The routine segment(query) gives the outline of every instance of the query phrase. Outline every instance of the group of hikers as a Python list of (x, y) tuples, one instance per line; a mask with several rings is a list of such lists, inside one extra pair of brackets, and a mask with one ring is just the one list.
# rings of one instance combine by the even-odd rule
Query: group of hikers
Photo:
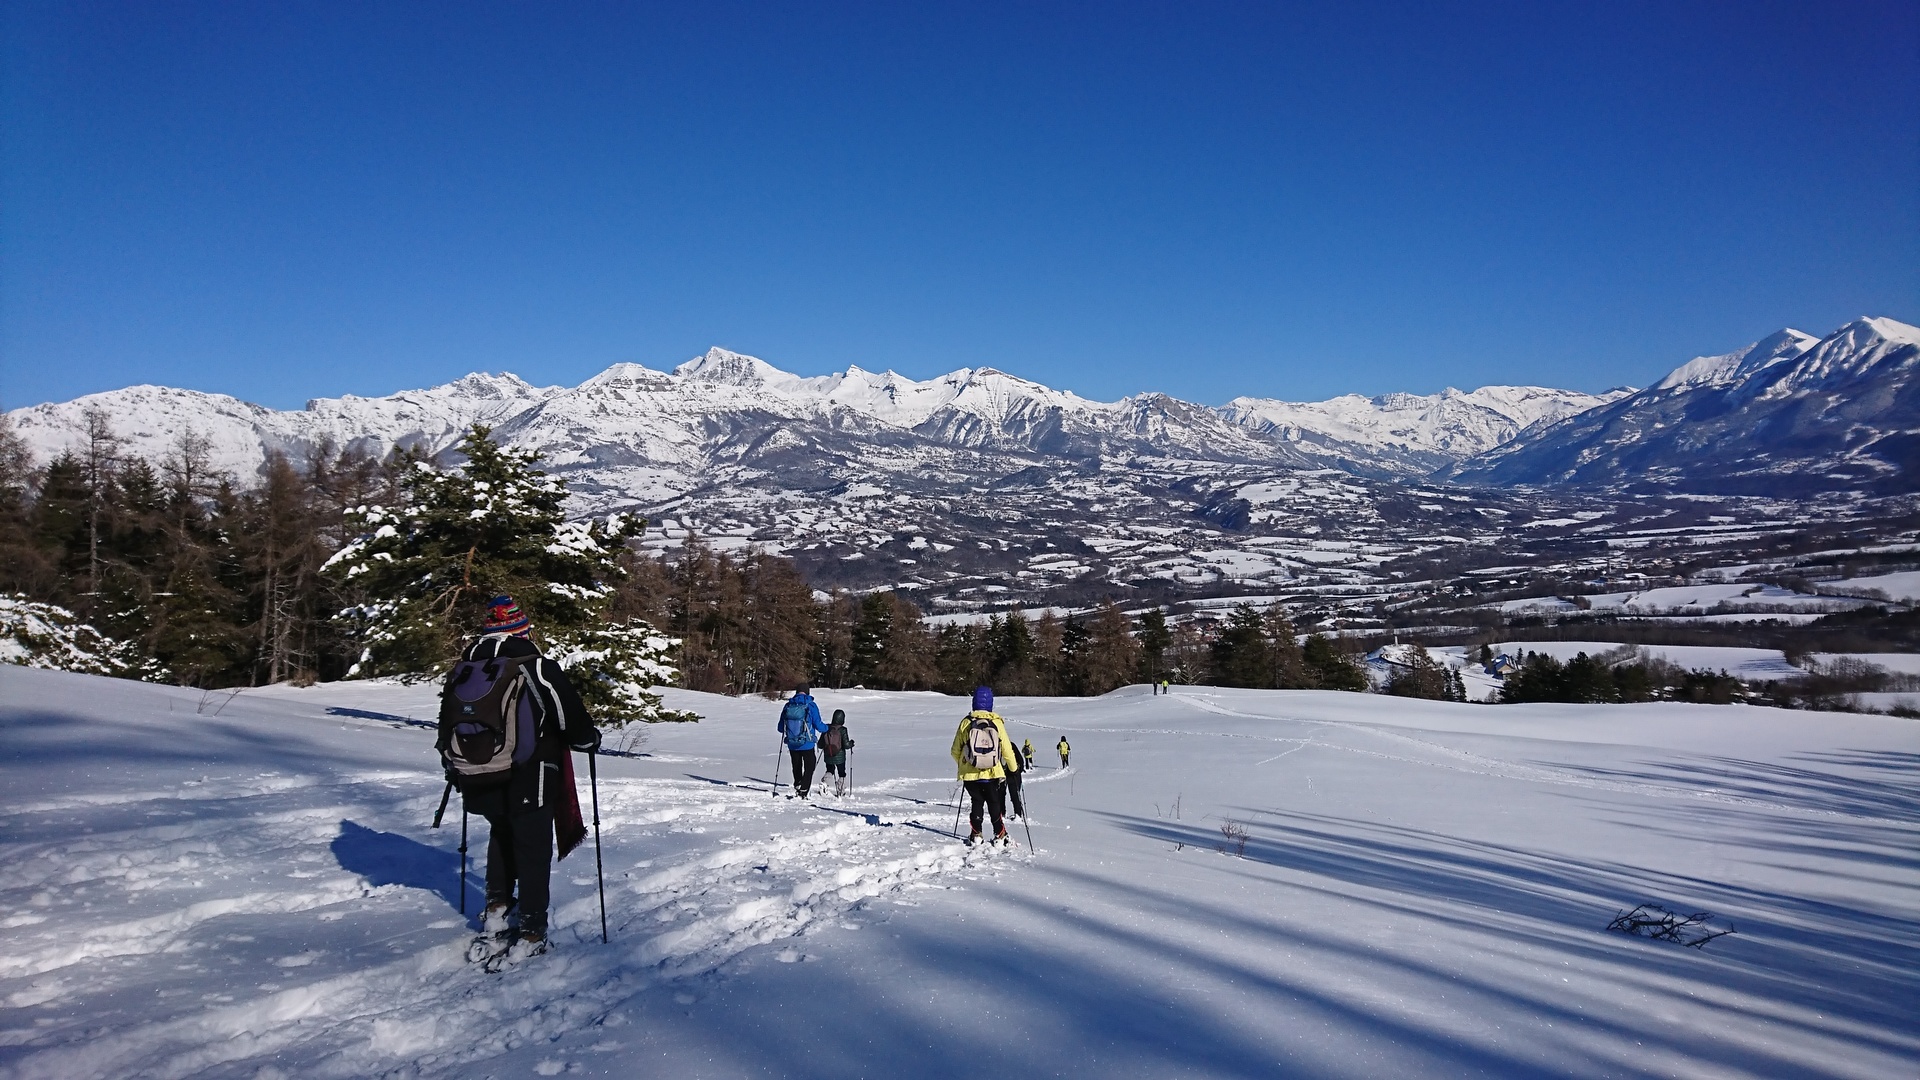
[[(489, 827), (481, 933), (469, 948), (468, 957), (494, 971), (506, 963), (546, 951), (550, 872), (557, 842), (561, 859), (586, 838), (569, 750), (587, 754), (590, 772), (602, 738), (566, 673), (533, 643), (531, 621), (508, 595), (492, 598), (479, 633), (466, 645), (442, 689), (437, 743), (448, 785), (433, 823), (438, 828), (452, 790), (462, 794), (462, 911), (465, 893), (466, 813), (482, 817)], [(1031, 739), (1016, 748), (994, 706), (992, 689), (980, 686), (955, 733), (950, 752), (970, 802), (968, 846), (981, 843), (986, 822), (993, 826), (992, 843), (1008, 845), (1008, 803), (1016, 820), (1027, 819), (1021, 780), (1035, 764)], [(784, 705), (776, 726), (790, 760), (794, 796), (808, 799), (822, 759), (838, 797), (852, 791), (847, 755), (854, 746), (843, 709), (824, 722), (808, 686), (800, 686)], [(1063, 769), (1070, 764), (1071, 746), (1063, 734), (1055, 746)], [(597, 853), (597, 790), (594, 820)]]

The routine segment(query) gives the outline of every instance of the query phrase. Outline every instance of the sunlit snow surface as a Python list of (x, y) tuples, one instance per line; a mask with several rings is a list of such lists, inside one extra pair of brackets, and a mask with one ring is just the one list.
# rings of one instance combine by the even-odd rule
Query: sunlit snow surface
[[(1702, 706), (1462, 706), (1355, 695), (1178, 688), (1170, 698), (1130, 689), (1094, 700), (1003, 700), (1001, 709), (1043, 758), (1030, 786), (1037, 853), (966, 854), (951, 838), (949, 738), (962, 703), (933, 695), (822, 691), (821, 704), (850, 714), (856, 793), (811, 806), (769, 796), (776, 704), (669, 692), (669, 705), (709, 714), (703, 723), (653, 729), (636, 757), (600, 759), (611, 945), (600, 944), (590, 845), (555, 869), (557, 951), (498, 977), (464, 964), (455, 859), (459, 819), (427, 829), (441, 787), (430, 747), (431, 688), (367, 684), (215, 694), (0, 667), (0, 761), (7, 797), (0, 835), (0, 1075), (15, 1077), (671, 1076), (676, 1077), (1748, 1076), (1914, 1077), (1920, 1054), (1920, 724), (1893, 718)], [(1696, 951), (1603, 931), (1611, 917), (1642, 900), (1714, 915), (1739, 931)], [(1074, 742), (1074, 769), (1061, 772), (1050, 749), (1061, 733)], [(1247, 829), (1244, 856), (1221, 852), (1227, 822)]]

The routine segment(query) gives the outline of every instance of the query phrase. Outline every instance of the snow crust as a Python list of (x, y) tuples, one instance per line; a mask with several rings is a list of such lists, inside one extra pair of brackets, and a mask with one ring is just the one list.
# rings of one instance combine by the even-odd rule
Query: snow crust
[[(856, 793), (810, 806), (768, 796), (777, 704), (668, 691), (668, 704), (708, 719), (654, 729), (636, 755), (599, 761), (611, 944), (600, 945), (590, 850), (555, 868), (555, 952), (496, 978), (458, 958), (470, 924), (457, 913), (457, 801), (447, 829), (427, 829), (440, 788), (426, 727), (433, 688), (362, 682), (222, 695), (21, 668), (0, 668), (0, 860), (0, 1074), (8, 1077), (717, 1076), (1115, 1077), (1664, 1076), (1908, 1078), (1920, 1068), (1920, 882), (1911, 871), (1920, 828), (1912, 720), (1689, 705), (1487, 707), (1327, 693), (1129, 687), (1099, 699), (1003, 699), (1013, 735), (1042, 749), (1027, 786), (1037, 853), (968, 854), (953, 841), (949, 740), (964, 703), (937, 695), (823, 690), (820, 704), (849, 711)], [(1707, 912), (1739, 932), (1697, 951), (1604, 931), (1611, 917), (1643, 900)], [(837, 1022), (795, 1030), (792, 1002), (812, 1002)], [(1050, 751), (1063, 733), (1075, 748), (1070, 771)]]

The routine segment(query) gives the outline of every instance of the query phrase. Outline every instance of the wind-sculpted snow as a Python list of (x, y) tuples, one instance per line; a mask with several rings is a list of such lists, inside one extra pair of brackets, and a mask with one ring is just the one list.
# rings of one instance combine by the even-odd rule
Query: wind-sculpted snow
[[(458, 914), (458, 801), (440, 833), (427, 828), (440, 786), (430, 747), (433, 688), (376, 682), (246, 690), (220, 708), (195, 691), (0, 667), (0, 866), (0, 1077), (593, 1076), (1239, 1077), (1540, 1076), (1912, 1077), (1920, 1063), (1911, 1017), (1920, 999), (1920, 767), (1911, 720), (1708, 706), (1474, 706), (1333, 693), (1130, 687), (1098, 699), (1001, 699), (1013, 736), (1041, 748), (1015, 850), (969, 851), (955, 841), (949, 740), (965, 703), (938, 695), (818, 689), (821, 705), (849, 712), (853, 793), (808, 804), (773, 796), (778, 702), (665, 692), (707, 719), (650, 730), (632, 755), (599, 759), (610, 944), (601, 944), (591, 849), (555, 867), (554, 951), (491, 977), (460, 957), (472, 923)], [(1641, 902), (1712, 914), (1734, 933), (1697, 950), (1607, 932), (1611, 919)], [(1059, 736), (1072, 740), (1073, 768), (1056, 768)]]

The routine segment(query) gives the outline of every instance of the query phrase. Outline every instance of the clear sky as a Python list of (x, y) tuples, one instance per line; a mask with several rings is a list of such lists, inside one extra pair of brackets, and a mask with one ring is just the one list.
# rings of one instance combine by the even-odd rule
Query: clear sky
[(381, 394), (490, 369), (570, 385), (619, 360), (665, 369), (718, 343), (807, 375), (858, 365), (923, 378), (962, 366), (992, 366), (1103, 400), (1152, 389), (1215, 405), (1240, 393), (1297, 399), (1520, 382), (1593, 389), (1647, 382), (1695, 354), (1725, 352), (1788, 324), (1821, 335), (1864, 313), (1920, 322), (1920, 3), (1888, 3), (904, 3), (176, 3), (6, 2), (0, 78), (0, 405), (11, 408), (145, 381), (224, 392), (279, 408), (338, 393)]

